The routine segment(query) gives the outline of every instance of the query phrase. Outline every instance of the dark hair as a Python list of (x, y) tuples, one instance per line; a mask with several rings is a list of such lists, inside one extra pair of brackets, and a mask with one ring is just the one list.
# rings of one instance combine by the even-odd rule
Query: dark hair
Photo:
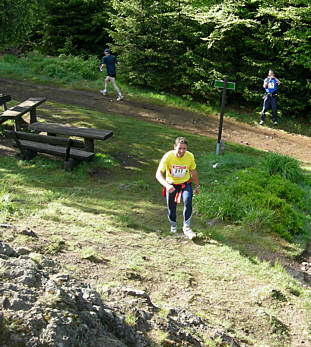
[(185, 144), (188, 145), (188, 142), (185, 137), (177, 137), (175, 141), (175, 145), (181, 144)]
[(104, 53), (109, 53), (110, 55), (111, 51), (111, 50), (107, 48), (104, 50)]

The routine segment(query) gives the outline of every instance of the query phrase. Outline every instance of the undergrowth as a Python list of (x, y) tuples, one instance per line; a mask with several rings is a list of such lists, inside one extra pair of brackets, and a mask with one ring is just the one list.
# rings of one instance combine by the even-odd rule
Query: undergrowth
[(32, 52), (26, 57), (16, 57), (12, 55), (6, 55), (1, 58), (0, 63), (0, 70), (6, 73), (10, 73), (13, 75), (22, 75), (31, 79), (38, 79), (42, 82), (57, 82), (60, 84), (85, 80), (90, 81), (94, 81), (100, 77), (99, 68), (99, 59), (95, 56), (90, 56), (86, 59), (82, 57), (62, 54), (56, 57), (46, 57), (36, 52)]
[[(211, 185), (203, 187), (201, 194), (195, 198), (195, 208), (204, 221), (216, 217), (227, 222), (241, 224), (248, 229), (255, 231), (264, 231), (275, 232), (288, 241), (293, 241), (294, 236), (307, 232), (307, 216), (310, 209), (310, 191), (303, 189), (304, 185), (303, 173), (297, 161), (291, 158), (275, 154), (268, 154), (263, 157), (261, 161), (257, 162), (238, 156), (236, 162), (232, 162), (233, 157), (215, 163), (215, 158), (209, 158), (209, 166), (213, 168), (215, 174), (218, 168), (221, 172), (218, 179), (214, 179)], [(208, 159), (204, 159), (207, 165)]]

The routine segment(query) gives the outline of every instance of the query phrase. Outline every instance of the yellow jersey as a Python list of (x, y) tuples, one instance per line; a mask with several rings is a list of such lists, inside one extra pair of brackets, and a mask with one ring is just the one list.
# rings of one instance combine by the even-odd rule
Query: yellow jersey
[(194, 155), (190, 152), (186, 151), (184, 155), (181, 158), (177, 157), (174, 150), (173, 150), (166, 153), (162, 158), (159, 165), (159, 168), (162, 173), (166, 172), (166, 181), (170, 184), (181, 184), (188, 181), (190, 178), (190, 171), (196, 169), (196, 164), (194, 159)]

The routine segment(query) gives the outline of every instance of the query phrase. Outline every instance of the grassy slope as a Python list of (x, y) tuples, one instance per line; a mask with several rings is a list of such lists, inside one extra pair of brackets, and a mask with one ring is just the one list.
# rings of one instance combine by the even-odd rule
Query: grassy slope
[[(2, 194), (16, 201), (7, 205), (2, 212), (1, 221), (13, 224), (18, 229), (2, 231), (2, 239), (52, 255), (68, 268), (80, 274), (97, 287), (123, 285), (135, 287), (146, 290), (154, 302), (164, 309), (170, 306), (184, 306), (208, 320), (211, 325), (225, 328), (231, 335), (248, 345), (261, 346), (291, 346), (309, 342), (310, 292), (287, 274), (277, 262), (272, 264), (265, 261), (272, 254), (282, 257), (298, 254), (301, 250), (298, 245), (291, 245), (273, 236), (251, 233), (236, 226), (217, 225), (209, 229), (196, 215), (193, 219), (194, 229), (202, 236), (198, 241), (191, 242), (179, 237), (171, 237), (168, 232), (165, 204), (162, 198), (160, 186), (155, 182), (154, 175), (157, 164), (163, 153), (168, 150), (176, 136), (186, 135), (190, 143), (190, 149), (199, 159), (215, 150), (215, 141), (162, 126), (140, 121), (53, 103), (47, 103), (41, 107), (41, 113), (46, 120), (55, 121), (65, 118), (67, 123), (78, 126), (89, 126), (114, 130), (114, 137), (103, 143), (97, 142), (96, 146), (101, 152), (114, 158), (116, 163), (112, 165), (109, 161), (84, 165), (70, 173), (61, 170), (59, 161), (36, 158), (33, 162), (25, 163), (10, 157), (0, 159), (0, 178), (3, 189)], [(215, 174), (211, 175), (208, 160), (197, 160), (202, 185), (208, 187), (215, 178)], [(256, 159), (263, 154), (249, 148), (232, 145), (227, 145), (226, 153), (239, 153)], [(39, 236), (38, 240), (22, 235), (15, 230), (31, 229)], [(154, 337), (156, 343), (161, 343), (160, 338)], [(100, 263), (90, 262), (96, 258)]]

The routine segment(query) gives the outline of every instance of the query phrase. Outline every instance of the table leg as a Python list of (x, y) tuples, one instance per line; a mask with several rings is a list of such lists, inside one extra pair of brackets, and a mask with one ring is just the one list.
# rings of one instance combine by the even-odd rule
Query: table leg
[(36, 108), (35, 108), (31, 110), (30, 111), (30, 123), (38, 122), (37, 121), (36, 112)]
[(15, 120), (15, 131), (19, 131), (22, 130), (23, 127), (28, 127), (28, 123), (24, 121), (21, 117), (16, 117)]
[(21, 129), (21, 123), (19, 118), (16, 118), (14, 124), (15, 122), (15, 131), (20, 131)]
[(84, 141), (85, 146), (85, 150), (90, 152), (94, 152), (94, 140), (89, 138), (85, 138)]

